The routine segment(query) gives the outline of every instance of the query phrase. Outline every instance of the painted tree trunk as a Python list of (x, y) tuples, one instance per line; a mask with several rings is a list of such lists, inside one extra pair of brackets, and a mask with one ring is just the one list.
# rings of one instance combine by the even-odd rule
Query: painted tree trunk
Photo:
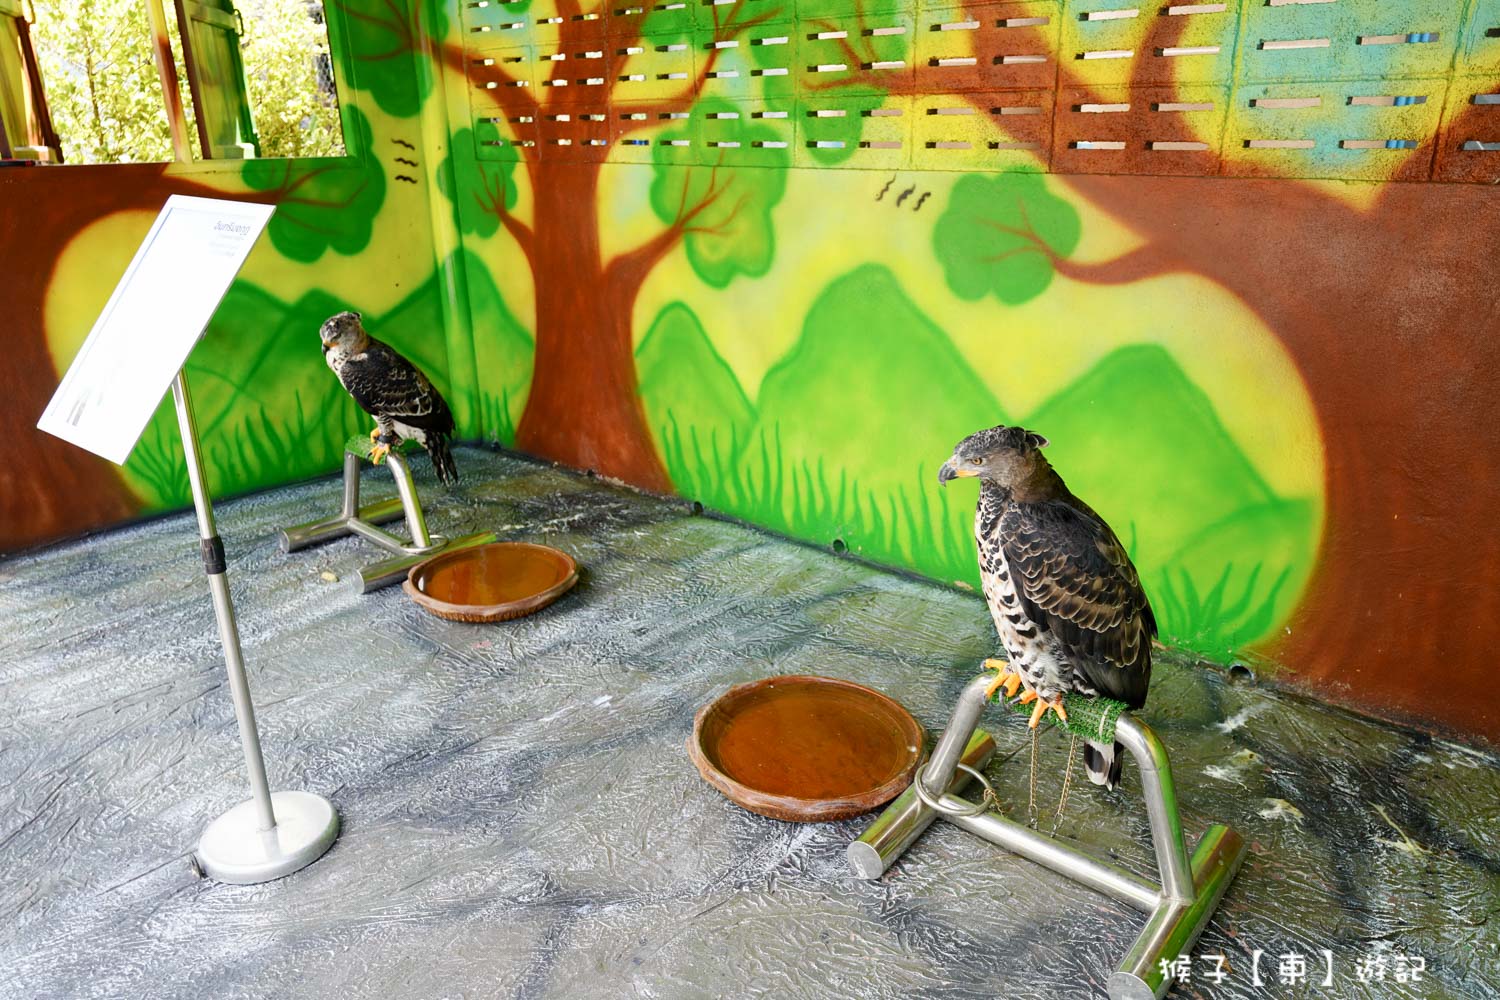
[[(1490, 288), (1495, 270), (1474, 260), (1474, 231), (1500, 229), (1500, 207), (1482, 186), (1446, 185), (1443, 199), (1435, 198), (1431, 185), (1388, 184), (1375, 205), (1358, 209), (1340, 200), (1332, 188), (1292, 182), (1078, 177), (1068, 181), (1143, 234), (1159, 254), (1155, 270), (1199, 272), (1233, 290), (1279, 337), (1304, 375), (1317, 413), (1325, 451), (1326, 525), (1310, 588), (1283, 632), (1263, 644), (1276, 659), (1296, 666), (1298, 679), (1340, 689), (1350, 699), (1380, 711), (1419, 715), (1429, 697), (1443, 703), (1453, 725), (1472, 731), (1495, 731), (1492, 654), (1500, 639), (1500, 593), (1476, 576), (1470, 586), (1428, 586), (1465, 566), (1493, 566), (1500, 557), (1500, 475), (1494, 438), (1500, 405), (1500, 339), (1454, 335), (1464, 329), (1500, 330), (1500, 307)], [(1463, 311), (1477, 301), (1490, 303), (1485, 316)], [(1431, 673), (1444, 677), (1444, 691), (1431, 690)], [(1486, 346), (1476, 356), (1459, 349), (1478, 342)]]
[(654, 446), (638, 394), (632, 335), (632, 311), (637, 285), (607, 280), (600, 247), (597, 193), (599, 165), (595, 163), (549, 164), (544, 177), (533, 186), (535, 205), (532, 263), (536, 294), (536, 351), (531, 388), (517, 434), (517, 445), (524, 451), (662, 492), (673, 488)]

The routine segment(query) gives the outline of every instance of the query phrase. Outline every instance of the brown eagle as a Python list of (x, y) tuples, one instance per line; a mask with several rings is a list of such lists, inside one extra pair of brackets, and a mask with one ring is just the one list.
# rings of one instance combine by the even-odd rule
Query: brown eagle
[(346, 311), (336, 314), (323, 323), (319, 331), (326, 362), (358, 405), (376, 419), (376, 427), (371, 431), (372, 459), (376, 465), (403, 439), (415, 440), (425, 449), (440, 480), (451, 487), (459, 477), (448, 442), (456, 427), (450, 408), (428, 377), (402, 355), (364, 330), (359, 313)]
[[(1064, 692), (1110, 697), (1138, 709), (1145, 703), (1151, 670), (1151, 644), (1158, 631), (1154, 615), (1127, 552), (1105, 521), (1069, 489), (1041, 452), (1048, 439), (1022, 428), (1002, 425), (975, 433), (960, 442), (938, 473), (941, 485), (959, 476), (981, 479), (975, 526), (983, 591), (1009, 661), (988, 660), (985, 666), (1000, 671), (989, 693), (1003, 686), (1010, 697), (1022, 686), (1021, 704), (1037, 703), (1029, 724), (1034, 729), (1050, 708), (1065, 722)], [(1119, 781), (1124, 747), (1087, 742), (1083, 758), (1092, 781), (1113, 788)]]

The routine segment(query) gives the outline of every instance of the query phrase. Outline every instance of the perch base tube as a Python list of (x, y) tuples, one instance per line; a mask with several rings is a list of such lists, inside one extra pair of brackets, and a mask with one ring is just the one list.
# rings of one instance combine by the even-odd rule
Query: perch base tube
[[(338, 515), (282, 529), (279, 539), (280, 549), (289, 553), (354, 534), (390, 553), (392, 557), (363, 567), (357, 572), (357, 591), (363, 594), (400, 582), (413, 566), (440, 552), (496, 541), (495, 533), (483, 532), (452, 539), (430, 534), (407, 460), (394, 450), (386, 456), (399, 496), (360, 506), (360, 495), (362, 454), (346, 446), (344, 457), (342, 503)], [(378, 527), (404, 517), (411, 541), (406, 541)]]

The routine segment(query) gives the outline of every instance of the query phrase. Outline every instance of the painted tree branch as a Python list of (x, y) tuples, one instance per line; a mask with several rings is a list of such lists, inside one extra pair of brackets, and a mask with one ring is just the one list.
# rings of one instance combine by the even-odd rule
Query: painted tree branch
[(480, 209), (498, 218), (526, 257), (529, 264), (535, 265), (534, 256), (535, 235), (532, 228), (515, 216), (506, 206), (506, 178), (502, 175), (482, 174), (483, 190), (474, 192), (475, 201)]
[(986, 262), (993, 263), (1027, 253), (1039, 253), (1046, 257), (1057, 274), (1074, 281), (1100, 285), (1126, 284), (1183, 269), (1154, 243), (1147, 243), (1117, 257), (1097, 262), (1080, 262), (1059, 253), (1037, 233), (1030, 223), (1024, 201), (1019, 201), (1018, 208), (1027, 228), (1014, 227), (991, 219), (976, 220), (986, 227), (1025, 241), (1026, 245), (983, 258)]
[[(518, 80), (500, 65), (483, 66), (485, 80), (499, 85), (485, 90), (487, 96), (508, 121), (528, 116), (534, 117), (541, 107), (528, 88), (517, 86)], [(460, 46), (445, 43), (439, 50), (445, 68), (457, 74), (467, 81), (469, 77), (470, 55)]]
[[(718, 201), (728, 186), (728, 182), (721, 183), (719, 165), (715, 165), (712, 170), (707, 191), (694, 205), (687, 206), (687, 197), (691, 168), (685, 168), (678, 206), (674, 219), (666, 228), (644, 243), (613, 258), (604, 270), (607, 287), (618, 290), (632, 301), (652, 269), (690, 232), (706, 232), (710, 230), (693, 226), (693, 222)], [(729, 223), (744, 205), (744, 197), (736, 205), (729, 217), (714, 228), (720, 229)]]

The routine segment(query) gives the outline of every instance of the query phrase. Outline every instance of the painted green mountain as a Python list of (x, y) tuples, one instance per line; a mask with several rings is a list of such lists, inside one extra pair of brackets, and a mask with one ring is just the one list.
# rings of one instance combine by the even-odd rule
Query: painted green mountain
[(533, 337), (517, 320), (506, 304), (488, 268), (476, 254), (459, 251), (468, 291), (470, 329), (474, 352), (475, 370), (482, 374), (474, 391), (478, 398), (479, 428), (460, 428), (461, 432), (504, 444), (512, 444), (531, 381), (535, 350)]
[(1140, 343), (1118, 349), (1042, 405), (1024, 423), (1052, 439), (1047, 454), (1072, 489), (1105, 517), (1129, 547), (1155, 607), (1164, 639), (1223, 659), (1282, 619), (1306, 581), (1317, 540), (1317, 513), (1311, 501), (1278, 498), (1224, 427), (1210, 399), (1162, 346)]
[(762, 429), (776, 432), (784, 461), (840, 468), (866, 489), (883, 492), (916, 485), (936, 488), (935, 472), (959, 440), (976, 429), (1005, 422), (1005, 412), (942, 330), (915, 306), (888, 268), (868, 264), (831, 283), (809, 310), (799, 342), (765, 376), (757, 402)]
[[(671, 476), (682, 493), (723, 511), (815, 543), (840, 543), (873, 560), (910, 568), (940, 580), (978, 584), (971, 524), (975, 495), (967, 483), (940, 490), (933, 474), (954, 443), (972, 430), (1006, 421), (1005, 412), (943, 332), (915, 306), (888, 269), (867, 265), (833, 282), (811, 307), (798, 342), (767, 375), (753, 408), (694, 316), (680, 305), (667, 308), (638, 350), (642, 395)], [(1052, 438), (1049, 455), (1073, 488), (1112, 522), (1132, 550), (1158, 612), (1164, 638), (1220, 659), (1269, 631), (1288, 613), (1310, 572), (1319, 516), (1313, 501), (1278, 498), (1226, 430), (1208, 397), (1159, 345), (1130, 345), (1113, 353), (1039, 407), (1024, 423)]]
[(1120, 347), (1040, 406), (1023, 423), (1051, 439), (1047, 455), (1072, 489), (1105, 517), (1124, 541), (1134, 541), (1135, 556), (1157, 564), (1167, 559), (1191, 534), (1240, 510), (1274, 501), (1273, 493), (1223, 426), (1208, 395), (1193, 382), (1165, 349), (1151, 343)]
[(730, 367), (715, 350), (695, 313), (684, 304), (676, 301), (663, 309), (635, 350), (639, 388), (649, 425), (664, 447), (675, 437), (691, 438), (700, 428), (711, 432), (709, 446), (737, 452), (748, 439), (755, 416), (753, 407)]

